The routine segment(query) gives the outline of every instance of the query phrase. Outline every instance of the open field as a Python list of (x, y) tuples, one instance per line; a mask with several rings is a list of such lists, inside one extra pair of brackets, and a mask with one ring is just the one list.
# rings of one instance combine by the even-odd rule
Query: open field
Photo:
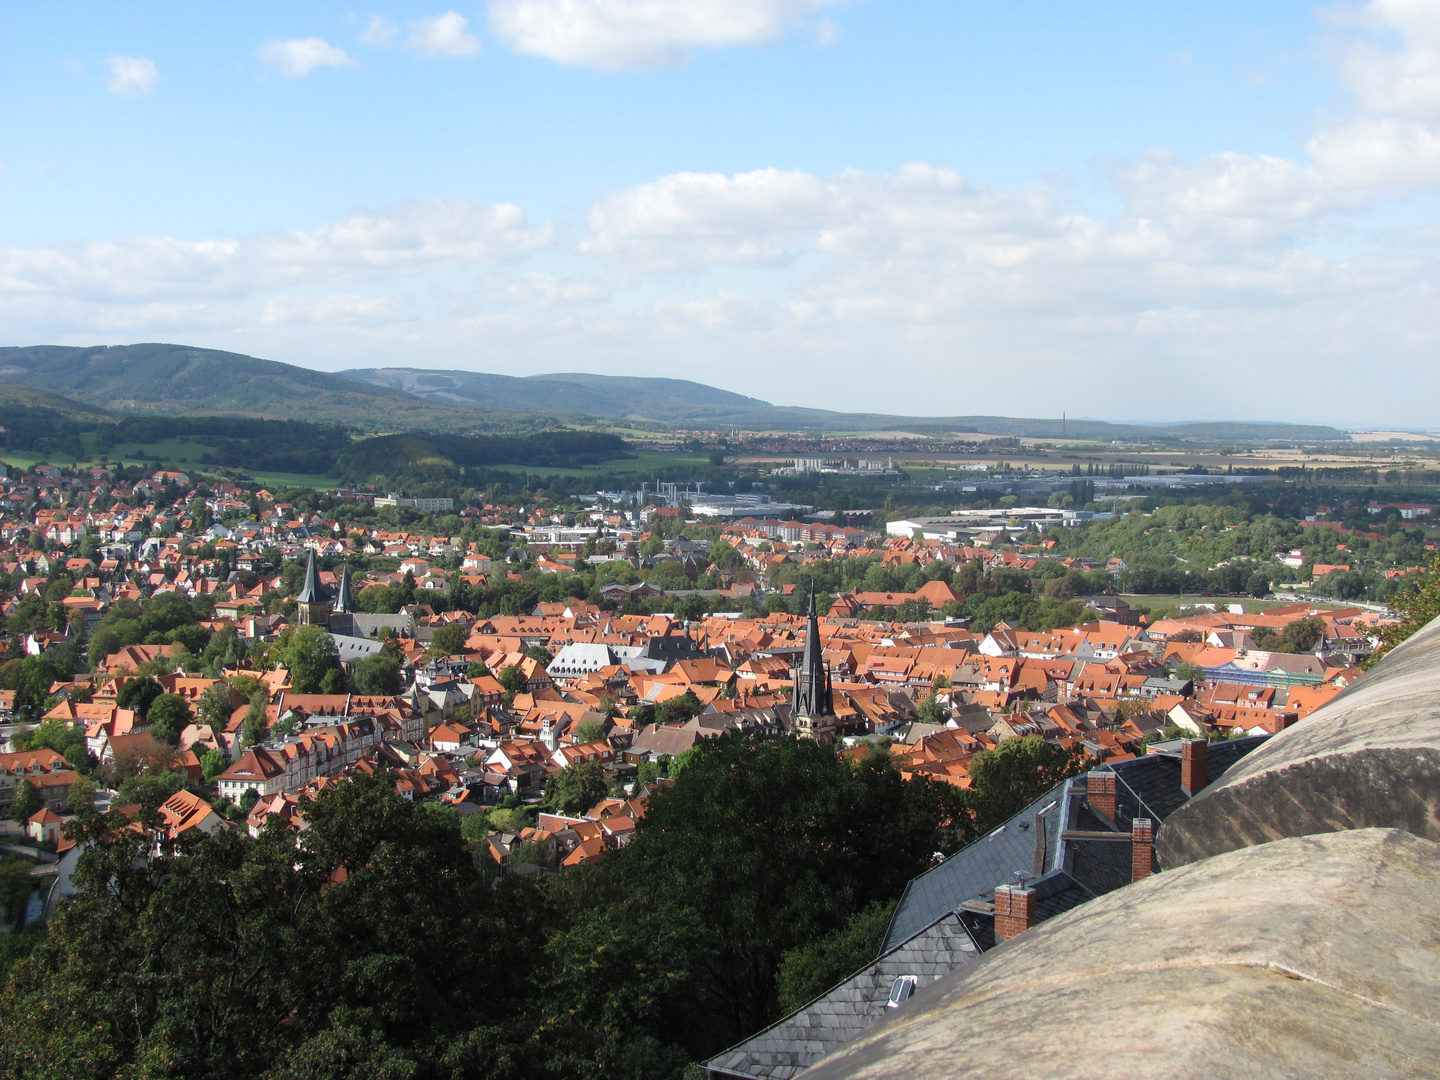
[(597, 464), (576, 468), (567, 468), (497, 464), (482, 466), (487, 469), (537, 476), (559, 476), (572, 477), (612, 475), (635, 476), (637, 480), (653, 479), (657, 473), (677, 467), (691, 467), (708, 463), (708, 457), (684, 452), (667, 452), (638, 450), (633, 457), (610, 459)]
[[(1014, 467), (1055, 472), (1068, 472), (1078, 463), (1083, 470), (1089, 463), (1108, 470), (1110, 464), (1147, 465), (1154, 474), (1202, 467), (1212, 471), (1293, 468), (1365, 468), (1382, 470), (1433, 469), (1440, 465), (1440, 446), (1421, 444), (1401, 449), (1381, 446), (1360, 447), (1344, 452), (1328, 450), (1310, 455), (1297, 449), (1270, 449), (1227, 453), (1224, 449), (1200, 450), (1151, 449), (1089, 446), (1023, 446), (1018, 449), (987, 449), (981, 453), (928, 452), (921, 447), (891, 451), (808, 451), (800, 456), (894, 458), (897, 465), (925, 474), (923, 478), (956, 478), (965, 474), (964, 466), (1008, 464)], [(797, 454), (746, 454), (737, 459), (742, 463), (764, 466), (789, 465)]]
[[(1294, 600), (1263, 600), (1247, 597), (1192, 595), (1179, 596), (1158, 594), (1122, 594), (1121, 598), (1135, 607), (1151, 610), (1163, 608), (1172, 610), (1180, 607), (1213, 604), (1220, 610), (1225, 610), (1230, 604), (1241, 604), (1245, 614), (1262, 613), (1274, 608), (1290, 606), (1300, 601)], [(1333, 610), (1353, 606), (1335, 601), (1317, 599), (1312, 604), (1318, 609)]]

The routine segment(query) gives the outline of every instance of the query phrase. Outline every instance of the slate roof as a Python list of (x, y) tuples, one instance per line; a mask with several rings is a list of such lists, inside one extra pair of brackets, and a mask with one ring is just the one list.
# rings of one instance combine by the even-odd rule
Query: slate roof
[[(996, 885), (1013, 881), (1016, 873), (1033, 874), (1037, 842), (1032, 825), (1040, 810), (1050, 803), (1058, 803), (1065, 787), (1062, 783), (1033, 803), (1011, 820), (909, 883), (901, 897), (882, 945), (882, 950), (894, 949), (937, 918), (968, 900), (990, 894)], [(1044, 818), (1047, 848), (1053, 850), (1058, 844), (1059, 820), (1053, 812)]]
[(905, 942), (881, 955), (877, 960), (784, 1019), (704, 1063), (710, 1077), (732, 1077), (747, 1080), (789, 1080), (825, 1056), (850, 1042), (887, 1013), (887, 1003), (896, 977), (906, 974), (918, 977), (917, 993), (949, 972), (976, 959), (982, 952), (977, 936), (993, 941), (988, 930), (972, 933), (971, 927), (990, 919), (968, 913), (947, 912)]
[[(1113, 825), (1092, 812), (1084, 801), (1085, 777), (1064, 781), (999, 828), (910, 882), (902, 895), (882, 945), (882, 951), (895, 948), (944, 913), (972, 900), (990, 900), (996, 885), (1015, 881), (1018, 873), (1034, 880), (1027, 883), (1040, 890), (1048, 875), (1063, 875), (1064, 882), (1044, 885), (1039, 912), (1041, 920), (1090, 898), (1112, 890), (1130, 882), (1130, 845), (1120, 840), (1062, 839), (1062, 831), (1111, 831), (1127, 837), (1135, 817), (1149, 817), (1156, 827), (1189, 799), (1180, 785), (1180, 754), (1160, 753), (1100, 766), (1117, 776), (1117, 820)], [(1266, 735), (1211, 743), (1207, 749), (1210, 782), (1266, 740)], [(1052, 802), (1056, 806), (1042, 818), (1045, 838), (1042, 860), (1037, 864), (1036, 817)]]

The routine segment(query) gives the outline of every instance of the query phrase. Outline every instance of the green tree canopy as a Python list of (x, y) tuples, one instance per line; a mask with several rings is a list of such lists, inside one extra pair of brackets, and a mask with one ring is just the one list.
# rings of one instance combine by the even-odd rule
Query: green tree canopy
[(38, 787), (26, 780), (22, 780), (16, 785), (11, 807), (12, 818), (17, 822), (23, 824), (43, 807), (43, 798)]
[(458, 623), (449, 623), (434, 632), (431, 642), (432, 651), (438, 654), (447, 655), (454, 655), (463, 653), (469, 635), (463, 625)]
[(181, 695), (170, 693), (163, 693), (150, 704), (147, 714), (147, 721), (152, 736), (173, 746), (178, 745), (180, 734), (194, 719), (189, 705)]
[(151, 677), (136, 677), (128, 678), (121, 687), (117, 695), (117, 705), (122, 708), (133, 710), (143, 718), (147, 716), (150, 705), (165, 693), (163, 687)]
[(1088, 760), (1082, 751), (1068, 751), (1048, 743), (1038, 734), (1002, 741), (995, 750), (978, 753), (969, 761), (968, 774), (971, 781), (970, 800), (977, 815), (976, 827), (982, 834), (1006, 821), (1063, 780), (1084, 771)]
[(356, 691), (362, 694), (387, 696), (399, 694), (402, 688), (402, 680), (399, 662), (387, 654), (382, 652), (357, 661), (354, 666), (353, 673)]
[(322, 685), (327, 674), (339, 668), (338, 650), (326, 627), (311, 625), (296, 628), (282, 645), (279, 656), (288, 671), (293, 691), (297, 693), (317, 693), (322, 691)]
[(557, 813), (567, 816), (578, 816), (588, 810), (607, 795), (609, 789), (601, 762), (584, 762), (564, 768), (551, 776), (546, 783), (546, 805)]

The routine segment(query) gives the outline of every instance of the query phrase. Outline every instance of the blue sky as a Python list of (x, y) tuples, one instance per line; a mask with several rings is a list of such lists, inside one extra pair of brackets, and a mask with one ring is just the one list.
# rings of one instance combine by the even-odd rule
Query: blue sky
[(1440, 182), (1440, 5), (1410, 0), (1321, 8), (1305, 4), (987, 4), (926, 0), (494, 0), (482, 5), (8, 5), (0, 9), (0, 336), (5, 344), (181, 341), (333, 370), (354, 366), (456, 367), (521, 374), (567, 370), (688, 377), (784, 403), (915, 413), (1084, 414), (1126, 419), (1303, 418), (1354, 426), (1437, 427), (1435, 188)]

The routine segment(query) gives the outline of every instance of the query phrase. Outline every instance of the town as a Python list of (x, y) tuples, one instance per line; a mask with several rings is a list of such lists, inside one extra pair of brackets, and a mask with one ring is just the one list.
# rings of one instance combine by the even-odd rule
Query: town
[[(66, 821), (89, 807), (158, 813), (157, 844), (191, 830), (240, 829), (255, 837), (273, 820), (302, 828), (305, 802), (355, 774), (385, 772), (402, 798), (448, 807), (496, 873), (549, 873), (600, 860), (628, 842), (652, 792), (700, 741), (727, 734), (821, 738), (852, 756), (883, 748), (902, 773), (968, 789), (970, 762), (1011, 740), (1032, 736), (1093, 766), (1131, 760), (1180, 739), (1273, 735), (1309, 715), (1353, 683), (1392, 617), (1372, 605), (1224, 602), (1152, 615), (1106, 588), (1127, 568), (1123, 560), (1059, 556), (1054, 535), (1077, 535), (1075, 513), (1023, 507), (865, 528), (749, 515), (721, 524), (696, 516), (673, 484), (630, 509), (520, 509), (335, 491), (329, 514), (306, 513), (266, 492), (162, 470), (127, 481), (102, 468), (75, 471), (42, 465), (6, 479), (3, 569), (13, 583), (2, 610), (10, 627), (4, 679), (0, 811), (30, 841), (62, 858), (14, 916), (49, 914), (72, 887), (66, 870), (78, 853), (64, 835)], [(961, 614), (1002, 578), (1010, 597), (1035, 574), (1029, 621)], [(1352, 570), (1288, 548), (1246, 563), (1240, 589), (1258, 568), (1319, 579)], [(824, 671), (824, 719), (797, 713), (794, 689), (808, 659)], [(409, 504), (420, 523), (405, 531), (358, 524), (356, 509)], [(1430, 507), (1407, 504), (1382, 511), (1424, 521)], [(807, 632), (818, 640), (819, 658), (807, 658)]]

